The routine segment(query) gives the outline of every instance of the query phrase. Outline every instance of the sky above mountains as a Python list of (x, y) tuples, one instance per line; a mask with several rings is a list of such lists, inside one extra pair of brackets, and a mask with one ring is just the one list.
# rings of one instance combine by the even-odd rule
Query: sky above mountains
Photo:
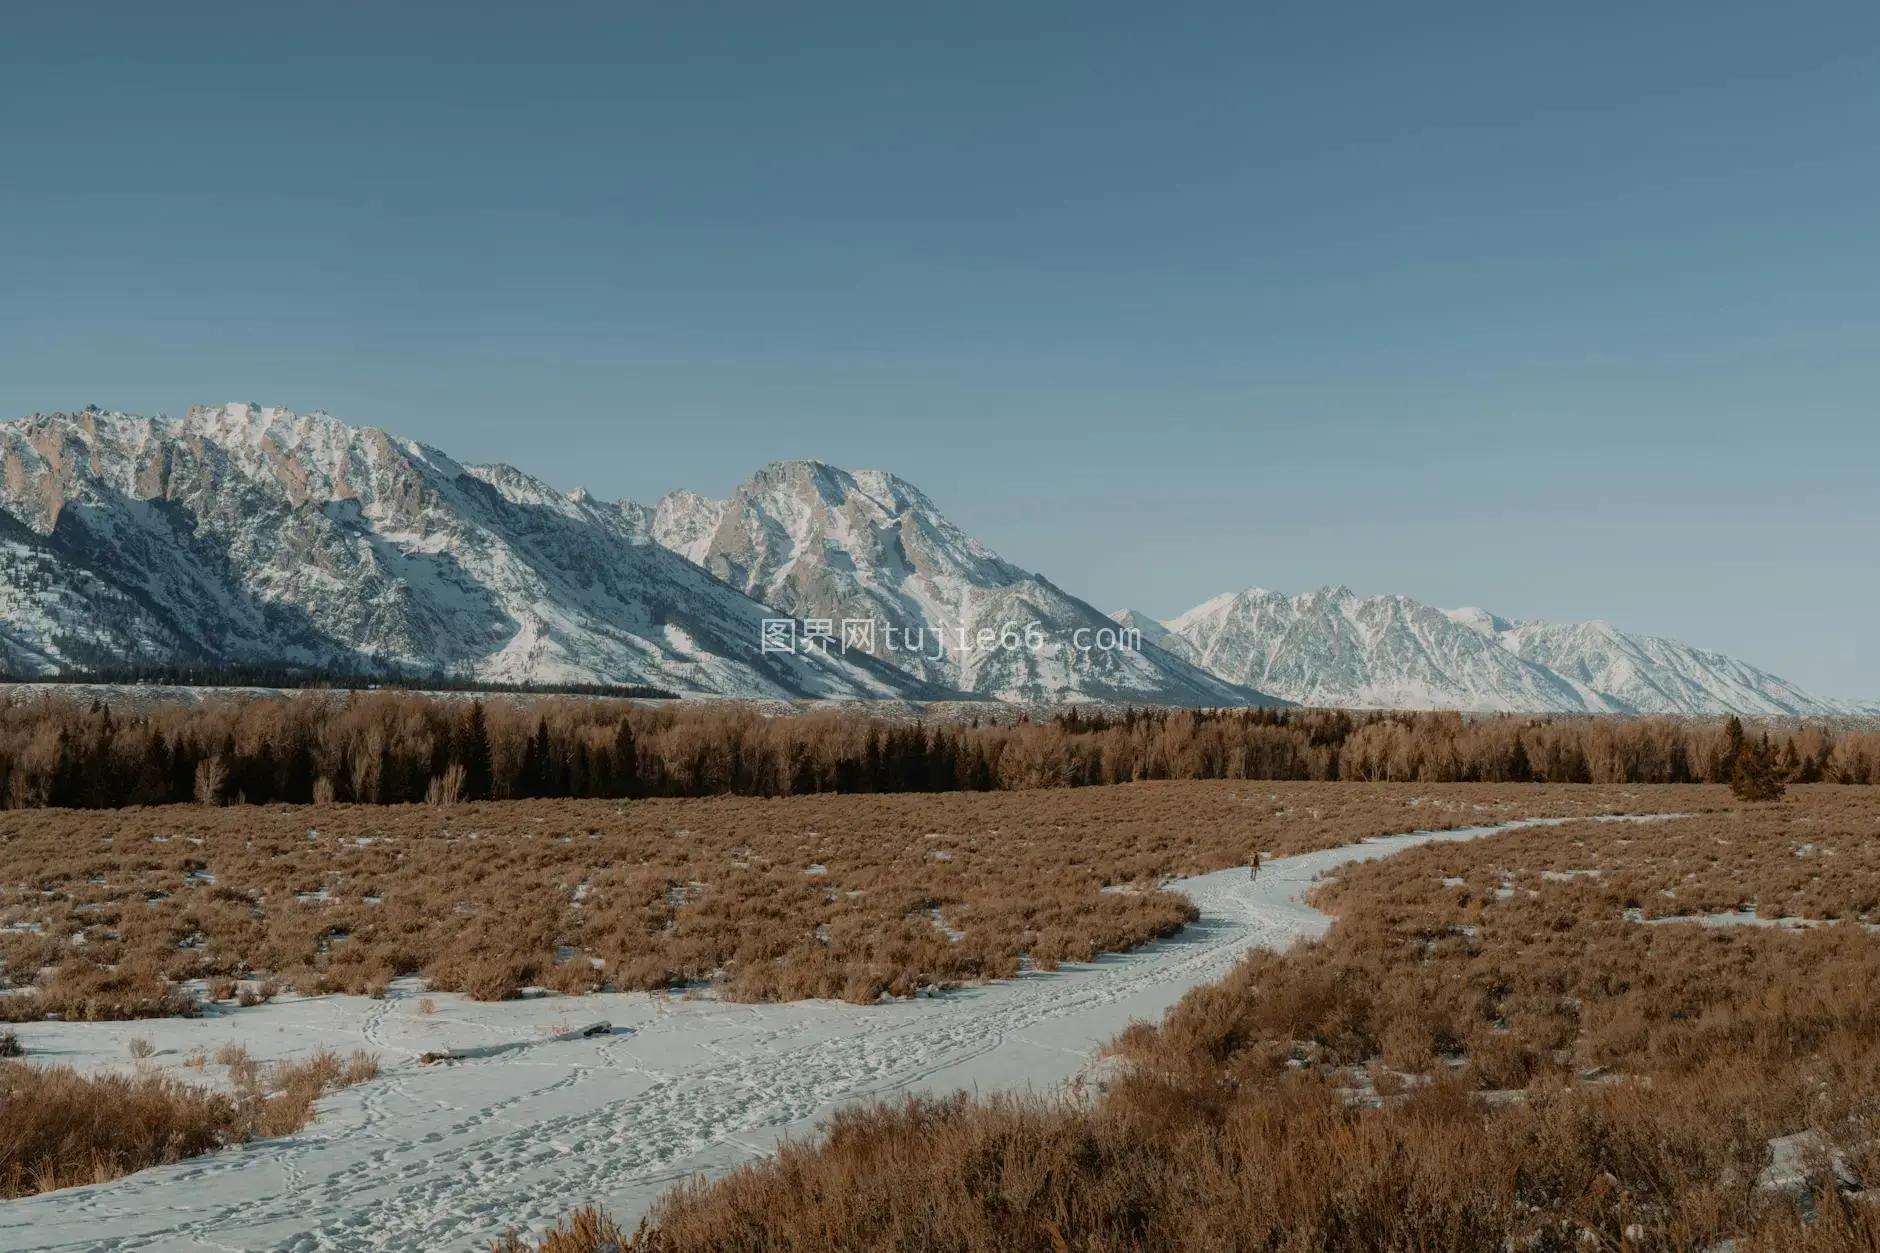
[(915, 17), (874, 6), (285, 6), (92, 4), (21, 9), (1, 42), (0, 399), (5, 416), (92, 404), (145, 412), (245, 399), (333, 413), (610, 496), (650, 500), (681, 485), (722, 497), (757, 464), (791, 456), (896, 470), (1007, 557), (1101, 603), (1172, 615), (1227, 587), (1347, 585), (1524, 617), (1598, 617), (1748, 658), (1827, 696), (1880, 697), (1876, 399), (1880, 399), (1880, 89), (1869, 68), (1880, 16), (1872, 4), (1691, 4), (1517, 10), (1509, 5), (1247, 6), (947, 5)]

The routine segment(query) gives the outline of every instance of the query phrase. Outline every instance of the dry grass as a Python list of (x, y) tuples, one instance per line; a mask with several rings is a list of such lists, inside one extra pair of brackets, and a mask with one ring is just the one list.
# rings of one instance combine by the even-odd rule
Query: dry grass
[(605, 1213), (596, 1207), (586, 1207), (575, 1212), (544, 1235), (539, 1242), (523, 1240), (518, 1234), (511, 1233), (494, 1246), (494, 1253), (591, 1253), (612, 1246), (616, 1251), (630, 1243), (629, 1239)]
[(14, 1197), (70, 1186), (103, 1182), (146, 1167), (208, 1152), (233, 1141), (242, 1116), (237, 1100), (161, 1075), (86, 1077), (67, 1067), (44, 1067), (12, 1062), (0, 1065), (0, 1197)]
[[(826, 1140), (667, 1195), (644, 1230), (619, 1245), (646, 1251), (884, 1249), (1085, 1251), (1514, 1249), (1873, 1250), (1880, 1246), (1880, 1001), (1880, 935), (1859, 923), (1880, 866), (1880, 802), (1804, 787), (1781, 806), (1738, 807), (1662, 824), (1572, 824), (1414, 850), (1380, 863), (1349, 867), (1319, 894), (1340, 916), (1325, 940), (1283, 954), (1255, 953), (1224, 982), (1190, 993), (1159, 1026), (1137, 1025), (1116, 1044), (1116, 1075), (1102, 1092), (1064, 1100), (955, 1098), (860, 1108), (833, 1119)], [(1805, 930), (1638, 922), (1644, 898), (1669, 890), (1683, 909), (1756, 903), (1846, 921)], [(1759, 1187), (1775, 1138), (1806, 1131), (1821, 1137), (1804, 1188)], [(544, 1248), (590, 1253), (611, 1238), (592, 1214)]]
[[(1568, 900), (1576, 911), (1604, 916), (1629, 907), (1653, 918), (1756, 910), (1764, 918), (1796, 917), (1815, 920), (1880, 921), (1880, 800), (1858, 791), (1816, 787), (1795, 789), (1791, 803), (1720, 807), (1696, 819), (1643, 828), (1627, 824), (1573, 827), (1567, 834), (1540, 827), (1497, 838), (1492, 845), (1497, 861), (1482, 872), (1507, 871), (1496, 883), (1475, 885), (1478, 891), (1545, 891), (1549, 900)], [(1420, 872), (1421, 860), (1397, 860), (1352, 882), (1372, 892)], [(1342, 912), (1345, 887), (1327, 889), (1326, 905)], [(1401, 891), (1417, 890), (1406, 880)]]
[(709, 979), (730, 1000), (785, 1000), (828, 995), (857, 1001), (1014, 973), (1023, 959), (1042, 967), (1131, 947), (1179, 928), (1193, 913), (1185, 899), (1158, 889), (1159, 880), (1386, 833), (1529, 816), (1700, 808), (1732, 804), (1722, 787), (1316, 784), (1200, 781), (1030, 792), (477, 803), (441, 808), (367, 806), (131, 809), (83, 814), (36, 809), (0, 813), (0, 975), (24, 991), (0, 997), (0, 1018), (121, 1018), (191, 1013), (198, 997), (181, 983), (202, 979), (214, 995), (257, 999), (279, 980), (302, 990), (381, 994), (394, 977), (420, 972), (434, 988), (495, 1000), (531, 984), (569, 991), (667, 988)]
[(257, 1065), (240, 1049), (224, 1049), (215, 1060), (228, 1068), (232, 1091), (221, 1091), (161, 1074), (87, 1076), (64, 1066), (44, 1067), (17, 1062), (0, 1063), (0, 1199), (66, 1187), (105, 1182), (138, 1170), (213, 1151), (250, 1138), (288, 1134), (312, 1122), (314, 1103), (325, 1093), (376, 1077), (377, 1060), (360, 1052), (345, 1060), (325, 1050), (305, 1061)]

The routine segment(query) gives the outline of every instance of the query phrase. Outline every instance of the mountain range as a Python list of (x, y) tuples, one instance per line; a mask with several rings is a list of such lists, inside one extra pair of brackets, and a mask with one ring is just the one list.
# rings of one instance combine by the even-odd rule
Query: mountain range
[(436, 673), (501, 682), (652, 684), (679, 691), (777, 697), (938, 696), (868, 658), (759, 651), (761, 623), (771, 612), (648, 537), (637, 512), (578, 493), (563, 494), (508, 466), (463, 466), (436, 449), (315, 414), (234, 405), (192, 410), (180, 422), (87, 410), (0, 424), (0, 544), (0, 663), (16, 676), (175, 661), (297, 665), (346, 673)]
[(1217, 597), (1166, 623), (1130, 610), (1108, 616), (1036, 573), (1019, 568), (958, 528), (919, 489), (891, 474), (794, 460), (765, 466), (723, 501), (675, 490), (651, 506), (560, 491), (508, 465), (463, 465), (438, 449), (324, 415), (241, 404), (192, 409), (180, 420), (86, 410), (0, 424), (0, 670), (20, 677), (186, 663), (296, 666), (354, 674), (440, 674), (487, 682), (647, 684), (698, 696), (1122, 703), (1215, 706), (1272, 704), (1533, 711), (1798, 714), (1858, 713), (1728, 657), (1607, 625), (1508, 621), (1480, 609), (1438, 610), (1397, 595), (1362, 598), (1340, 586), (1292, 596), (1256, 588)]
[[(1859, 711), (1811, 695), (1777, 676), (1718, 654), (1659, 637), (1625, 633), (1603, 621), (1567, 624), (1510, 621), (1476, 607), (1443, 611), (1402, 596), (1361, 597), (1341, 585), (1294, 596), (1258, 588), (1218, 596), (1165, 623), (1155, 623), (1158, 646), (1230, 680), (1254, 686), (1302, 705), (1371, 708), (1445, 708), (1523, 712), (1827, 715)], [(1125, 610), (1117, 619), (1142, 627), (1144, 616)]]

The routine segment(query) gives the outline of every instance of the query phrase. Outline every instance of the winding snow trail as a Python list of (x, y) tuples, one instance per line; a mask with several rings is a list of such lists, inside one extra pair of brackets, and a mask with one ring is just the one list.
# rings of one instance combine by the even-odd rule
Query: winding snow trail
[[(1156, 1020), (1190, 988), (1222, 978), (1249, 946), (1279, 947), (1323, 933), (1332, 920), (1300, 902), (1317, 877), (1348, 861), (1373, 859), (1433, 840), (1463, 840), (1551, 819), (1383, 838), (1269, 862), (1253, 882), (1244, 867), (1175, 882), (1203, 915), (1177, 936), (1124, 954), (937, 996), (866, 1007), (826, 1001), (746, 1006), (626, 994), (481, 1004), (437, 993), (435, 1014), (419, 1013), (417, 991), (382, 1001), (335, 996), (277, 1003), (217, 1018), (112, 1024), (31, 1024), (20, 1033), (33, 1057), (93, 1069), (124, 1068), (129, 1038), (142, 1035), (158, 1047), (157, 1063), (175, 1066), (189, 1050), (240, 1041), (259, 1059), (327, 1047), (380, 1052), (384, 1077), (323, 1101), (319, 1121), (305, 1131), (87, 1187), (0, 1204), (0, 1247), (18, 1250), (482, 1250), (508, 1226), (539, 1230), (578, 1204), (599, 1200), (629, 1224), (678, 1178), (718, 1173), (772, 1150), (782, 1137), (807, 1138), (832, 1110), (857, 1099), (894, 1093), (1056, 1089), (1080, 1073), (1098, 1048), (1136, 1019)], [(540, 1038), (531, 1048), (452, 1065), (419, 1066), (418, 1053)], [(605, 1018), (612, 1035), (547, 1042), (553, 1032)]]

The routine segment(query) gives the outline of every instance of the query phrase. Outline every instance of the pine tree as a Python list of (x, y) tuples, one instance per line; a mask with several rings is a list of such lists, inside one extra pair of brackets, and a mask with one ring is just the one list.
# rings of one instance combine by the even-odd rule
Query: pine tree
[(542, 772), (542, 795), (549, 797), (564, 797), (570, 795), (570, 755), (566, 752), (557, 752), (552, 743), (544, 720), (538, 724), (538, 741)]
[(586, 737), (577, 737), (574, 741), (572, 751), (569, 757), (569, 771), (567, 794), (572, 797), (585, 797), (595, 794), (591, 784), (592, 764)]
[(481, 701), (473, 701), (469, 715), (462, 726), (454, 758), (464, 769), (463, 795), (466, 800), (488, 800), (492, 793), (492, 763), (484, 711)]
[(1731, 778), (1731, 789), (1739, 799), (1756, 802), (1777, 800), (1784, 795), (1785, 786), (1776, 753), (1765, 734), (1756, 744), (1743, 744), (1737, 755)]
[(1510, 751), (1507, 768), (1507, 776), (1510, 781), (1524, 783), (1533, 781), (1533, 772), (1530, 760), (1521, 736), (1517, 733)]
[(638, 797), (641, 793), (637, 748), (629, 717), (623, 716), (617, 724), (612, 759), (612, 776), (611, 795), (624, 797)]
[(152, 733), (146, 741), (137, 770), (136, 780), (130, 792), (129, 804), (161, 804), (174, 799), (170, 776), (172, 772), (169, 747), (162, 732), (158, 730)]
[(516, 794), (528, 798), (539, 798), (551, 795), (551, 783), (554, 773), (551, 767), (549, 736), (545, 718), (539, 718), (535, 732), (525, 743)]
[(1719, 760), (1716, 781), (1731, 782), (1734, 778), (1736, 767), (1745, 747), (1745, 735), (1741, 719), (1733, 715), (1729, 719), (1725, 727), (1725, 744)]

